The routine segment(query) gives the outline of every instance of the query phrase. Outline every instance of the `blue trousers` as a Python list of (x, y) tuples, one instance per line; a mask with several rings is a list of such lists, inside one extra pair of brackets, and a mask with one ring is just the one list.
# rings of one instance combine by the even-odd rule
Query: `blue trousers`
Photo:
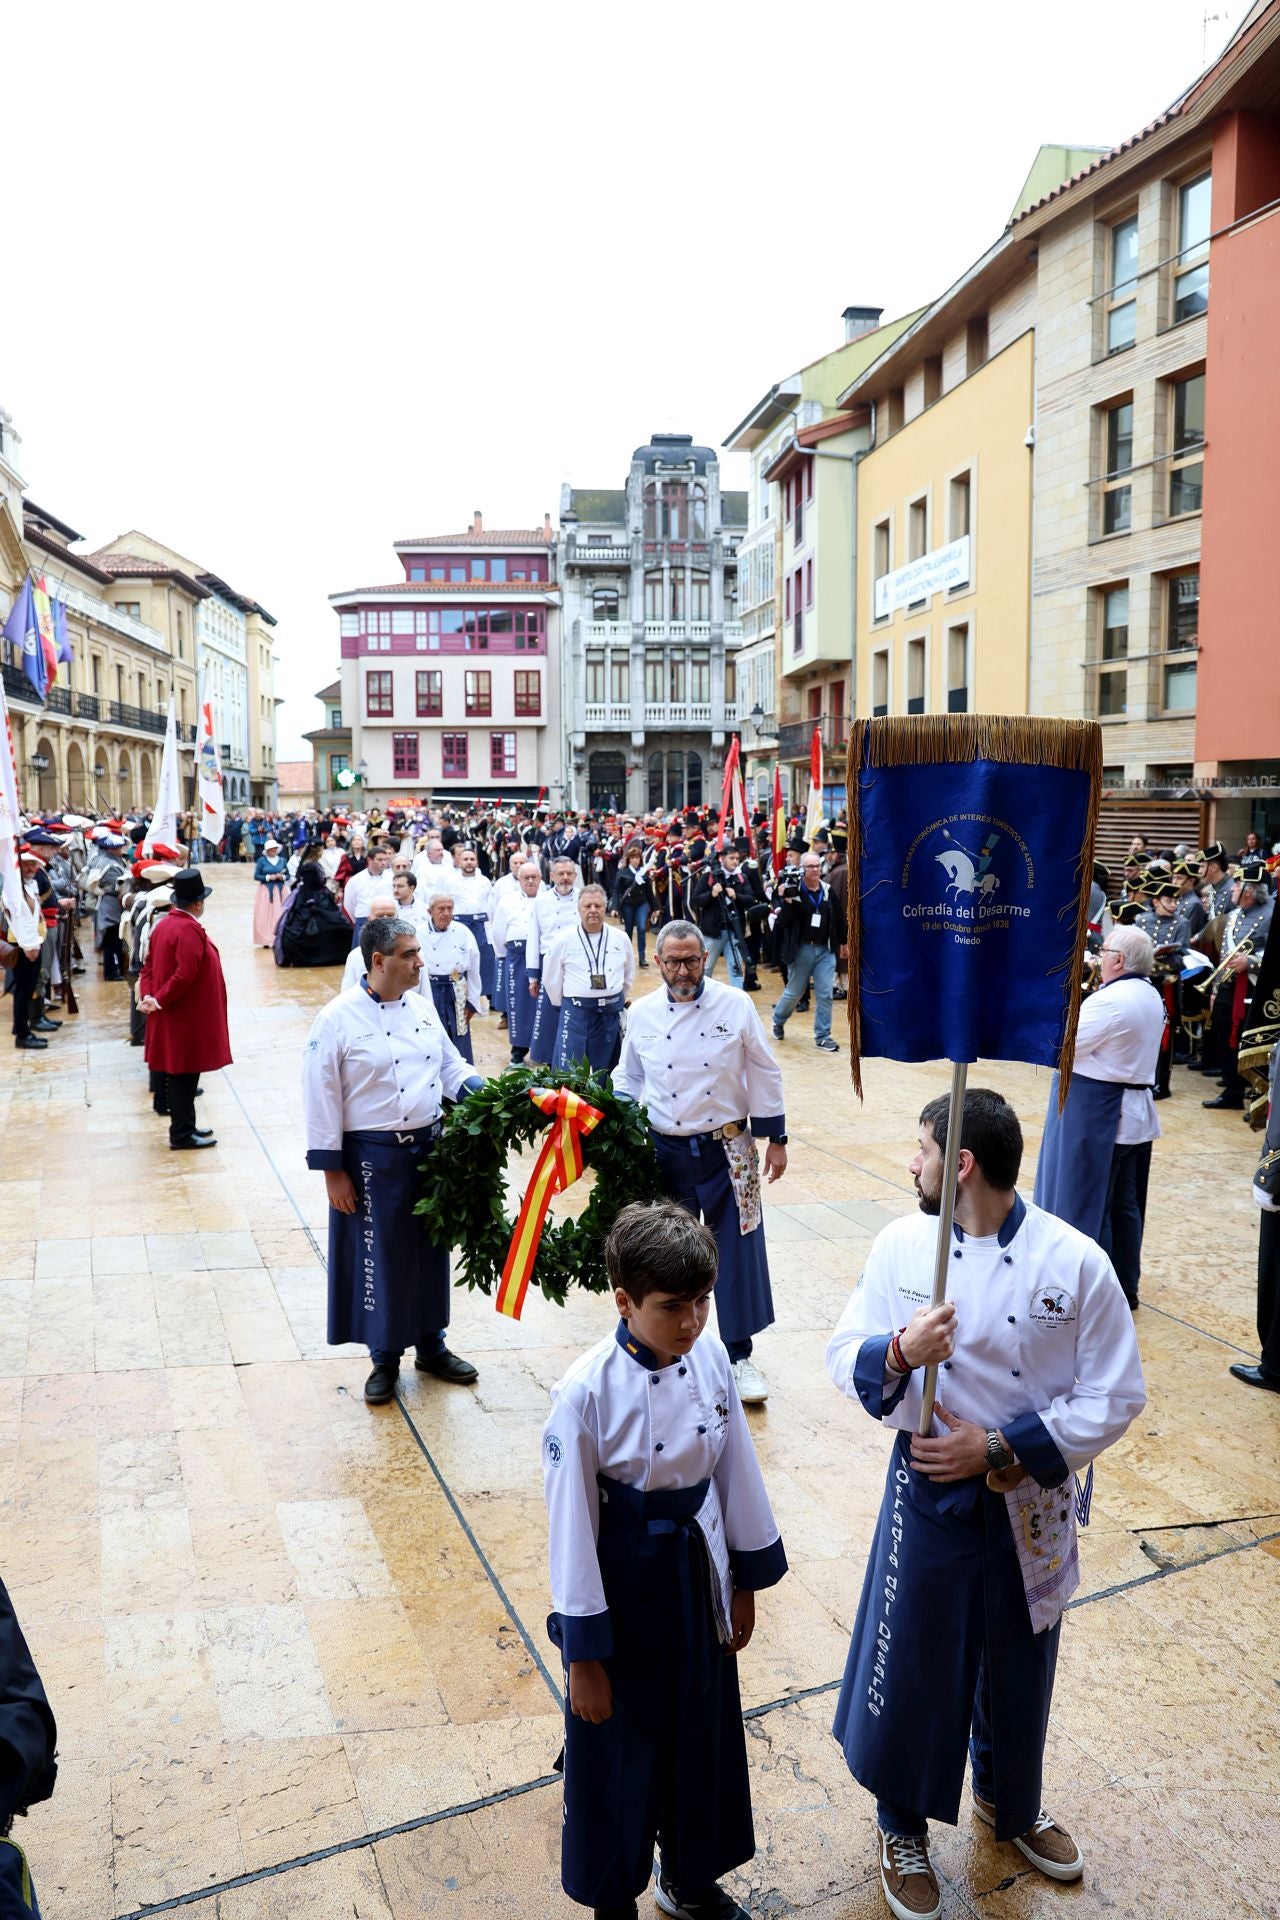
[(814, 1020), (814, 1041), (818, 1042), (831, 1037), (833, 995), (836, 973), (836, 957), (829, 947), (806, 943), (801, 946), (788, 969), (784, 990), (774, 1009), (773, 1024), (782, 1029), (812, 980), (815, 1001)]
[(709, 978), (713, 976), (716, 963), (722, 953), (725, 958), (729, 986), (742, 988), (744, 984), (744, 971), (739, 962), (743, 956), (741, 942), (731, 944), (729, 934), (722, 933), (708, 939), (705, 977)]

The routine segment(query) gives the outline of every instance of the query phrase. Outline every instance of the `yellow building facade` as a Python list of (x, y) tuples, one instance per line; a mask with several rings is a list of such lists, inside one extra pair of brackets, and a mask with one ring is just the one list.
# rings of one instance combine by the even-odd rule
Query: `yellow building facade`
[(872, 405), (875, 443), (858, 467), (855, 711), (862, 716), (978, 711), (1024, 714), (1028, 711), (1032, 501), (1035, 391), (1034, 273), (1007, 275), (1008, 261), (999, 261), (1000, 272), (976, 273), (963, 296), (938, 302), (863, 378), (841, 396), (842, 406)]

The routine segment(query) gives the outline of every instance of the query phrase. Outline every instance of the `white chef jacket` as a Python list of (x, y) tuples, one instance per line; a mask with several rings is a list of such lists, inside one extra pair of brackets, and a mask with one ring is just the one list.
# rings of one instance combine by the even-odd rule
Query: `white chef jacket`
[(419, 923), (419, 936), (425, 974), (429, 976), (450, 976), (455, 970), (466, 978), (468, 1003), (478, 1010), (481, 996), (479, 948), (474, 936), (469, 929), (454, 921), (442, 932), (435, 929), (428, 917)]
[(570, 927), (579, 925), (578, 906), (578, 892), (576, 888), (567, 895), (560, 895), (552, 886), (544, 886), (536, 897), (539, 947), (540, 954), (547, 954), (557, 934)]
[(425, 850), (414, 857), (413, 868), (418, 885), (419, 896), (428, 899), (433, 891), (449, 891), (454, 873), (452, 857), (446, 850), (440, 862), (433, 862)]
[[(1093, 1240), (1054, 1216), (1018, 1198), (999, 1235), (979, 1240), (954, 1228), (946, 1297), (956, 1306), (956, 1347), (951, 1361), (939, 1370), (937, 1399), (955, 1417), (1004, 1432), (1017, 1456), (1043, 1485), (1062, 1478), (1054, 1452), (1077, 1472), (1119, 1439), (1146, 1403), (1145, 1387), (1131, 1313), (1110, 1262)], [(884, 1342), (930, 1302), (939, 1219), (916, 1212), (893, 1222), (877, 1235), (856, 1288), (828, 1344), (825, 1363), (835, 1385), (891, 1427), (914, 1433), (918, 1429), (924, 1368), (913, 1370), (896, 1400), (900, 1377), (884, 1372)], [(931, 1432), (940, 1438), (946, 1430), (935, 1416)]]
[(451, 1043), (429, 999), (412, 990), (396, 1001), (379, 1002), (362, 985), (342, 992), (319, 1012), (312, 1026), (303, 1060), (303, 1098), (309, 1167), (340, 1168), (343, 1132), (388, 1132), (423, 1128), (439, 1118), (444, 1098), (456, 1099), (474, 1070)]
[(455, 867), (451, 873), (447, 890), (453, 898), (457, 914), (491, 918), (493, 911), (493, 886), (478, 868), (470, 875), (465, 875)]
[(531, 898), (518, 889), (506, 895), (498, 902), (489, 929), (489, 937), (497, 956), (505, 958), (508, 942), (523, 940), (526, 944), (525, 966), (536, 971), (540, 954), (537, 903), (542, 893), (536, 894)]
[(1149, 1082), (1154, 1082), (1166, 1020), (1163, 997), (1145, 978), (1125, 976), (1081, 999), (1075, 1054), (1075, 1069), (1090, 1079), (1126, 1083), (1116, 1135), (1116, 1144), (1139, 1144), (1162, 1137)]
[(653, 1129), (664, 1134), (697, 1135), (749, 1115), (753, 1134), (775, 1136), (785, 1130), (783, 1079), (749, 995), (706, 978), (698, 995), (689, 1002), (674, 1002), (664, 989), (644, 997), (630, 1012), (620, 1060), (611, 1077), (614, 1090), (646, 1106)]
[(552, 1389), (552, 1409), (543, 1430), (544, 1489), (549, 1519), (549, 1551), (553, 1608), (565, 1621), (592, 1619), (592, 1634), (576, 1642), (603, 1650), (587, 1652), (566, 1633), (566, 1658), (603, 1658), (611, 1651), (607, 1610), (597, 1555), (600, 1496), (597, 1473), (646, 1492), (691, 1487), (710, 1478), (717, 1491), (734, 1583), (744, 1587), (772, 1584), (786, 1568), (779, 1536), (725, 1347), (708, 1329), (678, 1361), (664, 1367), (620, 1326), (578, 1360)]
[(347, 882), (343, 896), (343, 908), (353, 921), (367, 918), (370, 906), (377, 897), (393, 898), (392, 876), (389, 866), (382, 873), (374, 875), (367, 867)]
[[(629, 993), (635, 977), (636, 965), (632, 944), (621, 931), (606, 924), (598, 935), (588, 935), (579, 922), (578, 927), (566, 929), (558, 934), (543, 959), (542, 984), (552, 1005), (559, 1006), (564, 998), (595, 999)], [(598, 954), (606, 984), (602, 990), (591, 987), (592, 959)]]
[(508, 870), (492, 883), (492, 907), (490, 918), (492, 919), (499, 901), (509, 894), (519, 890), (517, 876)]

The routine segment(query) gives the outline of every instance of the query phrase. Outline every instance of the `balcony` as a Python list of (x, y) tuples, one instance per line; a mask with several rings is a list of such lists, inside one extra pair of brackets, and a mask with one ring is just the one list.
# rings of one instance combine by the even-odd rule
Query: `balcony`
[[(643, 724), (646, 731), (652, 728), (681, 728), (707, 729), (711, 728), (712, 710), (709, 703), (673, 702), (646, 702), (643, 709)], [(631, 731), (631, 709), (628, 703), (588, 703), (584, 709), (584, 726), (591, 731)], [(726, 703), (724, 710), (724, 723), (727, 729), (736, 726), (738, 709), (735, 703)]]
[(824, 756), (843, 751), (848, 741), (848, 719), (843, 715), (823, 715), (815, 718), (785, 723), (777, 727), (777, 750), (779, 759), (787, 761), (804, 761), (808, 759), (815, 726), (820, 727)]
[(629, 543), (591, 544), (576, 539), (571, 546), (565, 546), (565, 565), (600, 565), (612, 568), (629, 567), (631, 558), (631, 549)]
[(46, 697), (46, 707), (48, 711), (69, 715), (72, 710), (72, 698), (70, 690), (64, 687), (55, 686), (48, 693)]
[(162, 736), (166, 729), (166, 715), (112, 700), (108, 705), (108, 719), (115, 725), (124, 726)]
[[(709, 645), (711, 635), (710, 622), (645, 622), (644, 627), (645, 644), (680, 642)], [(616, 646), (630, 645), (631, 621), (624, 619), (614, 622), (583, 622), (581, 631), (585, 641), (592, 644), (611, 643)], [(723, 633), (726, 645), (737, 645), (744, 639), (744, 631), (741, 621), (724, 622)]]
[(75, 717), (96, 721), (100, 718), (100, 701), (96, 695), (79, 692), (75, 692), (72, 697), (72, 710)]
[(7, 696), (21, 701), (28, 705), (39, 705), (34, 689), (30, 681), (22, 670), (5, 662), (3, 666), (3, 684)]

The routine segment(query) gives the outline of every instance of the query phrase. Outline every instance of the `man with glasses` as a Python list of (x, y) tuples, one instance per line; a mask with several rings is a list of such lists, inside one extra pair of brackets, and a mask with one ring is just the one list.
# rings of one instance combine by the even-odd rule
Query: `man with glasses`
[(1138, 1308), (1141, 1253), (1152, 1145), (1162, 1133), (1151, 1095), (1165, 1029), (1165, 1006), (1150, 977), (1155, 953), (1151, 937), (1137, 926), (1116, 926), (1107, 936), (1099, 955), (1101, 986), (1081, 1002), (1072, 1078), (1063, 1112), (1058, 1113), (1058, 1079), (1054, 1075), (1036, 1178), (1035, 1203), (1092, 1237), (1110, 1258), (1130, 1307)]
[(705, 977), (706, 945), (700, 930), (688, 920), (670, 920), (656, 941), (656, 959), (665, 987), (644, 998), (631, 1010), (620, 1061), (611, 1078), (616, 1092), (646, 1106), (659, 1168), (667, 1194), (710, 1227), (719, 1249), (720, 1275), (715, 1294), (720, 1336), (729, 1354), (742, 1403), (762, 1404), (769, 1387), (752, 1361), (753, 1336), (772, 1323), (774, 1315), (760, 1203), (760, 1175), (755, 1140), (767, 1139), (763, 1176), (769, 1184), (782, 1176), (787, 1164), (783, 1082), (752, 1001), (745, 993)]

